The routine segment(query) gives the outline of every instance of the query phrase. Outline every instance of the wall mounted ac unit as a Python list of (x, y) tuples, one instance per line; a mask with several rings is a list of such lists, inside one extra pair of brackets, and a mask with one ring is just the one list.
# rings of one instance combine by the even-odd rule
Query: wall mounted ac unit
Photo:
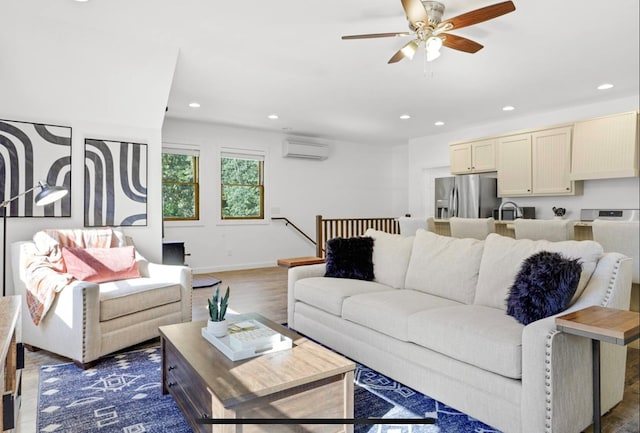
[(327, 159), (329, 154), (329, 145), (325, 143), (314, 142), (306, 140), (292, 138), (288, 138), (283, 141), (283, 157), (322, 160)]

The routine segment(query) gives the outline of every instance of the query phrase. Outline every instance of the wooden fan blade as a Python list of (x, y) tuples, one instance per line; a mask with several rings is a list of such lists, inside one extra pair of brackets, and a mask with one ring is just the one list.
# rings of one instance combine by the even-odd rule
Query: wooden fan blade
[(425, 8), (420, 0), (401, 0), (405, 13), (407, 17), (411, 24), (416, 24), (414, 23), (419, 22), (428, 23), (428, 17)]
[(445, 38), (443, 42), (443, 45), (449, 48), (469, 53), (474, 53), (478, 51), (483, 48), (483, 45), (469, 39), (459, 36), (451, 34), (443, 33), (442, 34)]
[(452, 25), (452, 29), (457, 29), (489, 20), (511, 12), (515, 10), (515, 4), (511, 1), (504, 1), (506, 2), (499, 3), (471, 11), (447, 20), (439, 24), (439, 27), (444, 27), (447, 23)]
[(395, 33), (385, 33), (369, 34), (355, 35), (343, 36), (340, 38), (344, 40), (359, 39), (377, 38), (394, 37), (399, 37), (410, 36), (410, 32), (397, 32)]

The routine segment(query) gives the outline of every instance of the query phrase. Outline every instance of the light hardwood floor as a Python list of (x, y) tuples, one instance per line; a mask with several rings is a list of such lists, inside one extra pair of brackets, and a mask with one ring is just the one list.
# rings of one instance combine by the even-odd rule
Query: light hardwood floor
[[(249, 270), (220, 272), (208, 274), (222, 280), (221, 291), (229, 285), (231, 292), (230, 309), (238, 313), (257, 312), (278, 323), (285, 323), (287, 319), (287, 269), (275, 267)], [(640, 433), (640, 378), (640, 350), (628, 348), (626, 382), (623, 401), (602, 418), (602, 431), (606, 433)], [(35, 433), (36, 411), (39, 367), (43, 365), (69, 362), (69, 360), (45, 351), (26, 352), (26, 365), (23, 373), (22, 396), (22, 406), (19, 413), (18, 433)], [(193, 290), (193, 320), (202, 320), (207, 318), (207, 298), (212, 296), (214, 288), (202, 288)], [(142, 345), (158, 344), (157, 339)], [(591, 432), (590, 428), (585, 432)]]

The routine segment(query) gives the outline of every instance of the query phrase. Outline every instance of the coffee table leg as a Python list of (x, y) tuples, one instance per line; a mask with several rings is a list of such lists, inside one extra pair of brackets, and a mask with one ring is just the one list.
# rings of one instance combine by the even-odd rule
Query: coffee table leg
[(593, 433), (601, 433), (601, 418), (600, 416), (601, 410), (600, 406), (601, 402), (600, 397), (601, 389), (600, 378), (601, 380), (600, 359), (600, 341), (593, 338), (592, 343), (593, 384)]
[(167, 384), (166, 369), (166, 345), (165, 340), (162, 335), (160, 339), (161, 347), (161, 362), (162, 360), (161, 367), (162, 370), (161, 381), (162, 386), (161, 391), (163, 395), (168, 394), (168, 390), (166, 384)]

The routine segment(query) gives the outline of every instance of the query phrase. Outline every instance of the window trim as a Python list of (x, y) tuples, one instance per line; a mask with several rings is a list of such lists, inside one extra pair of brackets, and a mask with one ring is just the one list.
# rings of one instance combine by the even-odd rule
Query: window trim
[[(171, 154), (187, 156), (194, 158), (194, 183), (167, 182), (167, 184), (178, 185), (193, 185), (194, 189), (194, 205), (195, 216), (186, 218), (182, 217), (165, 217), (164, 212), (164, 207), (162, 204), (162, 216), (163, 222), (170, 223), (186, 223), (201, 222), (200, 208), (200, 149), (193, 146), (181, 145), (172, 143), (168, 143), (161, 148), (161, 159), (163, 154)], [(161, 173), (162, 187), (164, 189), (165, 182), (163, 178), (163, 173)]]
[[(217, 187), (218, 201), (218, 208), (216, 212), (216, 225), (262, 225), (270, 223), (268, 188), (268, 165), (269, 155), (266, 150), (255, 149), (235, 147), (220, 147), (218, 154), (217, 167), (218, 171), (217, 176), (218, 189)], [(262, 161), (262, 171), (261, 175), (262, 179), (261, 189), (262, 201), (262, 217), (240, 218), (222, 218), (222, 174), (221, 170), (222, 162), (223, 157), (237, 157), (243, 159), (253, 159)]]

